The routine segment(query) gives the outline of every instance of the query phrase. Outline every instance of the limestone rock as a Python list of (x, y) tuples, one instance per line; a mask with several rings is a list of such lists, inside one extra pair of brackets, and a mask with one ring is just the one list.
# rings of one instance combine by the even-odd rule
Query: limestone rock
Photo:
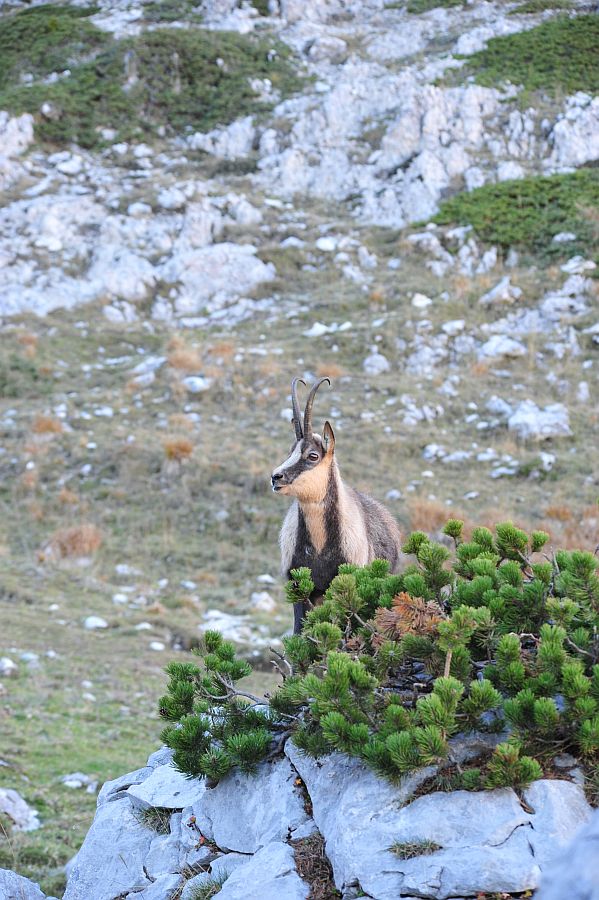
[(195, 133), (188, 138), (187, 142), (191, 149), (200, 150), (225, 159), (233, 159), (245, 157), (251, 152), (256, 135), (255, 127), (251, 115), (237, 120), (225, 127), (216, 129), (205, 134)]
[(16, 790), (9, 788), (0, 788), (0, 812), (8, 816), (14, 830), (26, 832), (36, 830), (41, 827), (37, 811), (32, 808), (20, 795)]
[[(256, 852), (247, 864), (236, 869), (225, 882), (218, 896), (224, 900), (306, 900), (309, 889), (307, 884), (298, 876), (295, 866), (293, 851), (288, 844), (281, 842), (273, 842)], [(224, 857), (223, 867), (227, 864)]]
[(159, 877), (140, 892), (135, 891), (127, 896), (132, 900), (170, 900), (175, 894), (182, 880), (181, 875), (177, 874), (166, 874)]
[[(590, 809), (580, 788), (568, 782), (542, 781), (531, 786), (530, 803), (536, 803), (534, 813), (525, 813), (514, 791), (433, 793), (406, 804), (408, 791), (415, 789), (422, 772), (403, 780), (398, 789), (380, 779), (357, 761), (335, 754), (315, 762), (301, 756), (289, 742), (286, 749), (305, 782), (313, 803), (315, 820), (326, 841), (327, 853), (333, 866), (337, 886), (342, 889), (356, 882), (376, 900), (390, 900), (400, 894), (443, 898), (473, 894), (479, 891), (519, 891), (536, 886), (544, 863), (590, 815)], [(402, 861), (387, 849), (395, 842), (415, 842), (432, 840), (443, 848), (432, 854)]]
[(580, 829), (571, 842), (567, 844), (563, 852), (549, 862), (547, 868), (543, 873), (540, 887), (535, 896), (537, 900), (595, 900), (599, 900), (599, 811), (595, 811), (592, 817), (584, 827)]
[(507, 335), (500, 334), (494, 335), (479, 348), (479, 359), (500, 357), (517, 358), (526, 355), (527, 351), (525, 346), (521, 342), (508, 337)]
[(295, 773), (286, 758), (272, 763), (263, 763), (254, 777), (234, 771), (211, 790), (206, 790), (199, 802), (200, 819), (209, 821), (214, 842), (221, 848), (245, 853), (254, 853), (261, 847), (274, 841), (284, 840), (310, 819), (304, 809), (302, 799), (294, 785)]
[(118, 799), (122, 799), (130, 786), (142, 783), (151, 773), (153, 769), (148, 766), (135, 770), (135, 771), (105, 782), (102, 786), (97, 799), (97, 805), (99, 806), (107, 802), (111, 802)]
[(519, 404), (508, 420), (508, 427), (522, 439), (545, 439), (555, 437), (571, 435), (568, 410), (564, 405), (559, 403), (551, 404), (541, 409), (531, 400), (526, 399)]
[(45, 896), (37, 884), (22, 876), (12, 871), (4, 869), (0, 869), (0, 897), (3, 900), (45, 900)]
[(378, 375), (389, 371), (391, 367), (388, 359), (376, 350), (363, 360), (363, 368), (366, 374), (371, 375)]
[(145, 780), (128, 788), (126, 792), (134, 806), (142, 810), (153, 807), (173, 809), (182, 809), (193, 804), (202, 798), (206, 790), (205, 781), (198, 779), (189, 779), (174, 768), (171, 764), (157, 766)]
[(134, 813), (129, 798), (100, 804), (92, 825), (76, 858), (67, 882), (64, 900), (109, 900), (132, 891), (140, 891), (151, 886), (144, 869), (144, 863), (155, 833), (142, 825)]

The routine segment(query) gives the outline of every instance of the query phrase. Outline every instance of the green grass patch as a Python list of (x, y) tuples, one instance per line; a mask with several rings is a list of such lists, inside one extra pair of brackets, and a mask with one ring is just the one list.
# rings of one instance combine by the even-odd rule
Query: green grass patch
[[(47, 28), (50, 16), (33, 18), (45, 24), (25, 46), (26, 68), (15, 57), (3, 70), (4, 78), (0, 82), (0, 107), (16, 113), (25, 112), (37, 114), (36, 133), (40, 139), (54, 144), (77, 143), (86, 148), (102, 146), (101, 129), (106, 128), (117, 130), (119, 140), (150, 138), (156, 133), (176, 133), (209, 129), (219, 124), (226, 124), (243, 115), (256, 114), (268, 107), (250, 86), (251, 78), (268, 78), (283, 96), (299, 89), (301, 83), (291, 64), (291, 52), (283, 45), (272, 41), (224, 32), (209, 32), (198, 30), (156, 30), (128, 40), (114, 41), (80, 18), (64, 17), (69, 27), (86, 28), (88, 50), (94, 48), (95, 56), (74, 65), (62, 52), (59, 59), (52, 55), (55, 33)], [(19, 83), (18, 72), (33, 71), (37, 76), (64, 67), (68, 63), (72, 74), (52, 84), (36, 83), (27, 87)], [(29, 15), (21, 13), (10, 17), (11, 32), (3, 38), (7, 43), (28, 24)], [(38, 112), (44, 102), (52, 104), (52, 116), (41, 117)], [(44, 60), (45, 40), (50, 48), (48, 59)]]
[(144, 4), (143, 9), (145, 19), (150, 22), (169, 22), (182, 20), (201, 21), (201, 15), (195, 12), (199, 5), (195, 0), (153, 0)]
[(572, 3), (568, 0), (528, 0), (509, 12), (510, 15), (523, 14), (534, 14), (544, 12), (550, 10), (568, 10), (572, 8)]
[[(599, 172), (595, 169), (582, 169), (574, 173), (544, 177), (540, 176), (487, 185), (470, 192), (461, 193), (444, 202), (434, 220), (439, 224), (471, 224), (479, 238), (486, 242), (499, 245), (504, 252), (511, 247), (547, 258), (597, 252), (598, 224), (593, 212), (599, 203)], [(566, 244), (552, 243), (552, 239), (557, 233), (566, 231), (573, 232), (578, 238)]]
[(396, 842), (389, 849), (403, 860), (411, 859), (419, 856), (430, 855), (444, 848), (434, 842), (429, 840), (413, 842)]
[(218, 876), (212, 876), (207, 879), (201, 884), (191, 890), (190, 900), (209, 900), (220, 892), (229, 875), (228, 871)]
[(491, 87), (507, 81), (517, 85), (522, 85), (526, 91), (541, 91), (554, 95), (561, 92), (572, 93), (579, 91), (594, 93), (599, 90), (599, 67), (597, 63), (597, 48), (599, 44), (599, 15), (582, 15), (572, 18), (564, 15), (545, 22), (528, 31), (492, 38), (484, 49), (468, 57), (466, 65), (460, 71), (460, 79), (473, 74), (478, 84)]
[(406, 7), (407, 12), (414, 14), (421, 14), (437, 8), (448, 8), (463, 5), (463, 0), (408, 0)]
[(19, 75), (30, 73), (36, 77), (42, 77), (56, 71), (62, 71), (77, 63), (82, 57), (96, 51), (111, 41), (110, 36), (87, 21), (87, 17), (98, 11), (98, 7), (78, 8), (48, 5), (24, 10), (4, 17), (0, 21), (0, 90), (19, 81)]
[(170, 821), (173, 810), (160, 807), (149, 807), (138, 812), (137, 817), (139, 822), (148, 829), (154, 831), (159, 834), (165, 835), (170, 833)]

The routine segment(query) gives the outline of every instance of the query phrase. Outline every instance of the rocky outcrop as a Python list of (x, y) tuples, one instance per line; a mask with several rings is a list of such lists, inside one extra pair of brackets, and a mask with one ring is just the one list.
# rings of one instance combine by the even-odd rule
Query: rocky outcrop
[(599, 900), (599, 811), (596, 811), (586, 825), (580, 829), (574, 839), (558, 857), (550, 863), (543, 876), (536, 900)]
[[(95, 820), (70, 869), (64, 900), (111, 900), (137, 897), (165, 900), (179, 890), (184, 900), (203, 884), (227, 875), (219, 896), (226, 900), (305, 900), (310, 888), (297, 874), (291, 842), (321, 831), (338, 889), (349, 898), (358, 890), (377, 900), (411, 895), (439, 900), (486, 891), (522, 891), (536, 887), (546, 867), (592, 814), (581, 788), (568, 781), (537, 781), (525, 792), (522, 803), (514, 791), (431, 793), (414, 799), (414, 793), (436, 770), (422, 769), (392, 786), (358, 761), (336, 753), (317, 761), (303, 756), (288, 741), (284, 757), (260, 765), (254, 777), (235, 772), (210, 789), (203, 780), (185, 778), (172, 767), (166, 748), (150, 757), (147, 766), (102, 787)], [(454, 750), (462, 759), (476, 751), (477, 742), (457, 741)], [(424, 847), (409, 859), (402, 858), (401, 847)]]
[(3, 900), (46, 900), (45, 896), (37, 884), (9, 870), (0, 869), (0, 897)]

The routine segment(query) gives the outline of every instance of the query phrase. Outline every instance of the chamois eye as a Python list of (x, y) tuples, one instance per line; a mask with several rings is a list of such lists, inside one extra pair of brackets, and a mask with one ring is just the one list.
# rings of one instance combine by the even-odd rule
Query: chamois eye
[(309, 460), (314, 461), (320, 460), (319, 459), (319, 455), (317, 452), (311, 451), (308, 456)]

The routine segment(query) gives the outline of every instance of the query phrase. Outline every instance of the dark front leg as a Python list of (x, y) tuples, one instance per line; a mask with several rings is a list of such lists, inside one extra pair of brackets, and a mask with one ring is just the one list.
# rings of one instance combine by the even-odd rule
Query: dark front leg
[(308, 610), (306, 602), (300, 601), (293, 604), (294, 614), (294, 634), (301, 634), (304, 616)]
[(322, 594), (312, 595), (311, 600), (305, 601), (300, 601), (293, 604), (294, 608), (294, 634), (301, 634), (303, 627), (303, 621), (307, 613), (316, 606), (320, 605), (322, 603), (324, 595)]

